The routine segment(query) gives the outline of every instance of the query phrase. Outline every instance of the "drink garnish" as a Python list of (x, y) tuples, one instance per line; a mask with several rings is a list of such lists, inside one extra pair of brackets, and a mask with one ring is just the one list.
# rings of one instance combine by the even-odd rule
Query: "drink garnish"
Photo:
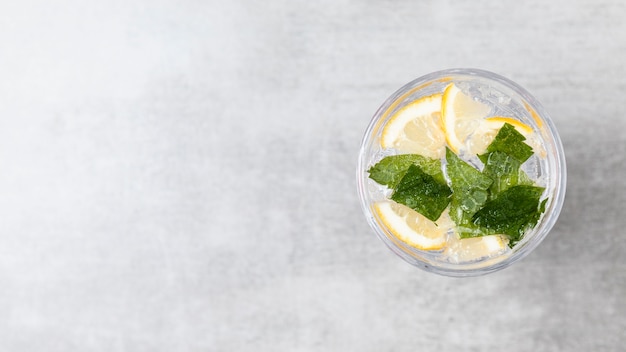
[(452, 192), (448, 186), (443, 182), (439, 181), (432, 176), (428, 174), (420, 167), (413, 164), (408, 169), (402, 178), (395, 187), (391, 199), (396, 202), (407, 206), (423, 215), (428, 219), (432, 221), (436, 221), (447, 207), (450, 202), (450, 196)]
[(545, 209), (547, 199), (541, 200), (544, 188), (537, 186), (520, 167), (533, 153), (532, 148), (524, 143), (525, 137), (517, 131), (513, 125), (505, 122), (484, 153), (477, 157), (485, 164), (482, 171), (463, 160), (450, 148), (446, 148), (445, 163), (446, 180), (443, 174), (441, 161), (416, 154), (404, 154), (385, 157), (368, 170), (370, 178), (380, 184), (389, 187), (392, 191), (390, 199), (414, 210), (429, 220), (435, 222), (449, 205), (449, 216), (456, 226), (455, 231), (460, 238), (477, 237), (493, 235), (508, 235), (510, 248), (522, 239), (525, 232), (536, 225)]
[(394, 188), (404, 175), (408, 169), (410, 165), (418, 165), (428, 174), (432, 176), (439, 181), (446, 183), (441, 168), (441, 161), (437, 159), (432, 159), (416, 154), (399, 154), (385, 157), (368, 170), (369, 177), (381, 185), (385, 185), (390, 188)]

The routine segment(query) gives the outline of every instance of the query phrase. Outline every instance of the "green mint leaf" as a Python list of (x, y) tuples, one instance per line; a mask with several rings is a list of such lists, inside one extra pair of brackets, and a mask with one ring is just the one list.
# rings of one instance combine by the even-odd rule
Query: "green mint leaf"
[(490, 199), (494, 198), (500, 193), (513, 186), (520, 185), (533, 185), (532, 181), (524, 171), (520, 169), (521, 163), (515, 158), (505, 153), (497, 151), (482, 155), (485, 166), (482, 173), (493, 180), (493, 182), (489, 189), (490, 193)]
[(502, 192), (495, 198), (485, 203), (484, 207), (473, 215), (473, 223), (494, 233), (505, 234), (510, 237), (510, 246), (512, 246), (522, 238), (527, 228), (532, 227), (536, 224), (545, 208), (545, 200), (540, 204), (539, 200), (545, 188), (526, 185), (517, 185), (509, 188)]
[(487, 158), (487, 154), (498, 151), (507, 154), (516, 159), (521, 163), (527, 160), (533, 153), (532, 148), (523, 141), (527, 139), (514, 128), (511, 124), (505, 123), (500, 130), (492, 142), (487, 148), (486, 153), (479, 157), (484, 164)]
[[(541, 216), (545, 211), (546, 204), (548, 199), (547, 198), (540, 202), (537, 212), (531, 217), (529, 222), (526, 228), (534, 228), (535, 226), (538, 222)], [(520, 239), (521, 241), (521, 237), (517, 239), (515, 239), (508, 244), (512, 248)]]
[(437, 220), (448, 205), (450, 201), (450, 196), (452, 192), (448, 186), (427, 173), (419, 166), (412, 164), (398, 183), (394, 189), (391, 199), (398, 203), (403, 204), (415, 210), (429, 219), (433, 221)]
[(444, 177), (441, 168), (441, 164), (440, 160), (432, 159), (416, 154), (404, 154), (400, 155), (387, 156), (371, 167), (368, 171), (370, 178), (378, 183), (389, 187), (394, 188), (402, 178), (408, 169), (410, 165), (418, 165), (428, 174), (434, 177), (438, 180), (445, 183)]
[(493, 182), (488, 176), (482, 174), (478, 169), (462, 160), (453, 152), (448, 148), (446, 148), (447, 173), (450, 180), (450, 186), (454, 192), (463, 192), (472, 189), (478, 189), (487, 190)]
[(450, 186), (453, 191), (450, 208), (450, 214), (451, 218), (457, 225), (462, 236), (463, 231), (460, 228), (464, 226), (473, 227), (471, 220), (473, 215), (483, 206), (488, 199), (489, 195), (487, 191), (493, 182), (491, 178), (485, 175), (471, 165), (462, 160), (454, 153), (450, 149), (446, 149), (447, 173), (450, 180)]
[(459, 197), (455, 197), (454, 192), (450, 204), (450, 216), (456, 225), (456, 232), (461, 238), (465, 238), (483, 236), (491, 234), (495, 234), (496, 233), (473, 223), (473, 216), (480, 208), (476, 210), (466, 211), (463, 205), (459, 204)]

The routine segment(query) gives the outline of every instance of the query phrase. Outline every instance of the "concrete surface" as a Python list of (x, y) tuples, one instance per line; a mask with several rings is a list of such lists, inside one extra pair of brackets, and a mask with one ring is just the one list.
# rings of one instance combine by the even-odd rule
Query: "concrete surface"
[[(258, 1), (4, 1), (0, 10), (0, 351), (490, 351), (623, 351), (626, 338), (626, 180), (626, 117), (623, 109), (626, 84), (626, 4), (620, 0), (580, 1)], [(477, 67), (500, 73), (525, 86), (546, 106), (561, 133), (569, 165), (568, 195), (559, 223), (535, 253), (508, 269), (479, 279), (451, 279), (416, 270), (389, 252), (366, 225), (358, 204), (354, 178), (358, 146), (368, 120), (384, 99), (404, 83), (429, 72), (450, 67)]]

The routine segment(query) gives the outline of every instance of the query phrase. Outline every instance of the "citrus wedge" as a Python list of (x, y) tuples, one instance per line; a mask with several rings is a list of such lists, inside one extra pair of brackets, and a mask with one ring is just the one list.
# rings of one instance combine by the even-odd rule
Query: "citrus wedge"
[(440, 117), (442, 94), (436, 94), (424, 97), (410, 103), (399, 110), (392, 116), (383, 129), (381, 139), (381, 146), (384, 148), (392, 148), (397, 150), (402, 153), (413, 153), (428, 157), (437, 159), (443, 157), (445, 150), (445, 138), (443, 132), (439, 123)]
[(384, 224), (395, 237), (407, 244), (418, 249), (425, 250), (438, 250), (443, 248), (446, 244), (447, 232), (453, 225), (446, 210), (441, 216), (436, 224), (417, 212), (403, 205), (389, 201), (381, 201), (374, 204), (374, 210)]
[(501, 254), (505, 251), (508, 241), (507, 236), (497, 235), (491, 235), (487, 236), (461, 239), (456, 234), (448, 243), (446, 250), (446, 253), (451, 261), (458, 263), (471, 262)]
[(482, 120), (470, 138), (467, 144), (468, 152), (475, 155), (484, 153), (488, 146), (494, 139), (498, 132), (505, 123), (511, 124), (520, 133), (527, 138), (531, 135), (533, 131), (531, 127), (519, 121), (509, 117), (502, 117), (498, 116), (496, 117), (492, 117)]
[(454, 152), (458, 154), (460, 149), (464, 148), (466, 139), (480, 124), (490, 111), (490, 107), (474, 99), (466, 94), (453, 83), (450, 83), (443, 92), (441, 117), (445, 138), (449, 146)]

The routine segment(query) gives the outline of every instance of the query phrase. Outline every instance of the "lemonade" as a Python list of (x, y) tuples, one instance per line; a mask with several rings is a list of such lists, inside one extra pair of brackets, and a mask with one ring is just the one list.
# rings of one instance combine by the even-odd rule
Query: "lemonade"
[(523, 88), (500, 76), (482, 70), (447, 70), (434, 73), (411, 82), (390, 97), (376, 113), (366, 132), (360, 153), (357, 177), (363, 208), (370, 224), (389, 248), (411, 264), (441, 274), (456, 276), (480, 275), (504, 268), (527, 254), (538, 245), (554, 224), (562, 205), (565, 188), (565, 162), (558, 134), (540, 105)]

